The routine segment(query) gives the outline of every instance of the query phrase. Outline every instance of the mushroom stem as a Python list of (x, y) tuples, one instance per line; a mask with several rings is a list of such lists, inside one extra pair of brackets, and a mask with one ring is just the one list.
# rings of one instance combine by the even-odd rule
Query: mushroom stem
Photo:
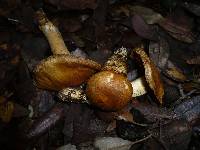
[(61, 34), (58, 29), (47, 17), (43, 10), (38, 10), (36, 13), (36, 17), (38, 21), (40, 30), (41, 30), (46, 37), (50, 45), (52, 53), (55, 55), (58, 54), (67, 54), (69, 55), (70, 53), (67, 48), (65, 44)]
[(132, 97), (135, 97), (143, 95), (147, 93), (147, 88), (146, 90), (147, 85), (146, 87), (146, 82), (144, 77), (139, 77), (141, 78), (138, 78), (135, 80), (131, 82), (133, 90)]

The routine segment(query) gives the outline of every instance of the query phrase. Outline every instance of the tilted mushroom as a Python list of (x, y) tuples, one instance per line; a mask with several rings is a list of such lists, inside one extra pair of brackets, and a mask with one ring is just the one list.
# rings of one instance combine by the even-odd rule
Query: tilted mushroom
[(120, 109), (127, 105), (130, 100), (131, 100), (133, 91), (131, 83), (128, 80), (126, 76), (127, 74), (127, 49), (123, 47), (114, 52), (114, 53), (108, 60), (104, 65), (101, 72), (97, 73), (90, 78), (87, 84), (87, 86), (86, 93), (89, 99), (90, 103), (104, 110), (115, 111)]
[(67, 48), (59, 31), (56, 26), (54, 26), (52, 22), (48, 20), (48, 19), (45, 14), (42, 10), (40, 10), (36, 12), (36, 16), (38, 21), (40, 30), (42, 31), (48, 40), (49, 43), (52, 51), (53, 55), (43, 60), (38, 64), (34, 70), (35, 78), (36, 85), (40, 88), (49, 90), (53, 90), (58, 91), (63, 89), (67, 87), (73, 87), (78, 86), (88, 80), (89, 77), (101, 68), (101, 65), (94, 61), (77, 57), (70, 55), (70, 53)]

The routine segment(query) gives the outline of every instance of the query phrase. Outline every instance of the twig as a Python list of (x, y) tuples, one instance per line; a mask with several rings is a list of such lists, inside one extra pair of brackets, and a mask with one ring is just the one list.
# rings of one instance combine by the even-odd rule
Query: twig
[(139, 140), (135, 141), (132, 143), (133, 145), (147, 140), (148, 139), (152, 137), (152, 134), (149, 134), (148, 136)]
[(146, 127), (150, 125), (138, 123), (136, 122), (132, 122), (132, 124), (144, 127)]

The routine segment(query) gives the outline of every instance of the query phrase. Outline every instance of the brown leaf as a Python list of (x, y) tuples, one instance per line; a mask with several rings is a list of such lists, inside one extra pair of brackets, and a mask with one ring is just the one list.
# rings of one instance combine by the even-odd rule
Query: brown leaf
[(107, 125), (106, 132), (113, 132), (111, 131), (115, 130), (116, 126), (116, 120), (112, 121), (108, 126)]
[(175, 68), (170, 68), (166, 70), (166, 73), (173, 79), (181, 81), (185, 81), (187, 78), (180, 70), (174, 67)]
[(143, 63), (145, 71), (145, 76), (146, 80), (150, 87), (154, 92), (155, 95), (161, 104), (162, 104), (162, 100), (164, 93), (163, 85), (161, 80), (159, 71), (157, 69), (153, 63), (150, 59), (145, 52), (143, 48), (136, 48), (132, 50), (137, 53), (140, 57)]
[(200, 6), (194, 3), (190, 3), (186, 2), (182, 4), (183, 7), (190, 12), (199, 17), (200, 15)]
[(168, 34), (169, 34), (176, 39), (180, 41), (182, 41), (188, 43), (192, 43), (194, 41), (194, 37), (192, 31), (191, 33), (190, 29), (184, 26), (182, 26), (176, 23), (171, 19), (166, 19), (160, 22), (159, 23), (160, 26), (168, 32)]
[(200, 63), (200, 56), (197, 56), (189, 60), (187, 60), (188, 65), (189, 64), (194, 64), (199, 65)]
[(55, 25), (63, 32), (68, 32), (73, 33), (81, 29), (82, 26), (81, 23), (78, 18), (72, 17), (66, 16), (68, 17), (64, 16), (65, 17), (56, 16), (52, 21), (54, 25)]
[(148, 24), (146, 24), (146, 23), (141, 16), (137, 15), (134, 15), (132, 18), (132, 26), (134, 30), (137, 34), (143, 38), (151, 40), (156, 40), (157, 38), (155, 34)]
[(122, 120), (129, 122), (134, 122), (132, 113), (131, 112), (126, 110), (127, 111), (123, 110), (125, 111), (118, 112), (118, 114), (117, 119)]
[(64, 9), (84, 9), (89, 8), (93, 9), (96, 8), (97, 2), (96, 4), (96, 0), (45, 0), (45, 2), (50, 3), (50, 4), (58, 7)]
[(3, 122), (7, 123), (11, 120), (14, 109), (14, 104), (13, 103), (9, 101), (10, 102), (6, 102), (5, 98), (1, 96), (0, 99), (0, 118), (1, 118)]
[(150, 57), (158, 68), (159, 69), (164, 70), (167, 64), (169, 57), (169, 45), (167, 41), (163, 38), (159, 38), (161, 39), (157, 42), (155, 42), (151, 41), (149, 45), (149, 55)]
[(167, 67), (164, 71), (165, 74), (172, 79), (179, 82), (183, 82), (183, 81), (187, 80), (187, 78), (179, 68), (169, 60), (168, 59)]
[(200, 82), (196, 81), (193, 81), (189, 82), (187, 84), (187, 82), (182, 85), (185, 92), (191, 92), (193, 90), (198, 89), (196, 90), (200, 91)]
[(137, 14), (141, 16), (145, 21), (147, 24), (154, 24), (159, 22), (165, 18), (160, 14), (149, 8), (140, 6), (138, 5), (133, 5), (135, 6), (130, 5), (129, 7), (131, 11), (131, 14)]

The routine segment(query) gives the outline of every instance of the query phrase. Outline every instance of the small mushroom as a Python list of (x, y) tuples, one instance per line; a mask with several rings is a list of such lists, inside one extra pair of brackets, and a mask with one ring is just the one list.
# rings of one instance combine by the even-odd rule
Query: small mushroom
[(126, 64), (127, 58), (127, 49), (123, 47), (114, 52), (114, 53), (108, 60), (103, 67), (101, 72), (97, 73), (90, 78), (87, 84), (86, 93), (91, 104), (104, 110), (109, 111), (115, 111), (120, 109), (126, 106), (131, 99), (132, 97), (132, 91), (133, 93), (132, 85), (128, 80), (126, 76), (127, 74), (127, 62)]
[(76, 57), (70, 54), (57, 27), (53, 25), (54, 24), (50, 21), (49, 21), (45, 14), (42, 10), (40, 10), (36, 12), (36, 17), (38, 21), (40, 30), (42, 31), (48, 40), (49, 43), (52, 51), (53, 55), (43, 60), (38, 64), (34, 70), (35, 78), (36, 85), (40, 88), (49, 90), (53, 90), (58, 91), (63, 89), (67, 87), (73, 87), (78, 86), (84, 82), (88, 80), (89, 77), (101, 68), (101, 65), (94, 61), (87, 59)]

